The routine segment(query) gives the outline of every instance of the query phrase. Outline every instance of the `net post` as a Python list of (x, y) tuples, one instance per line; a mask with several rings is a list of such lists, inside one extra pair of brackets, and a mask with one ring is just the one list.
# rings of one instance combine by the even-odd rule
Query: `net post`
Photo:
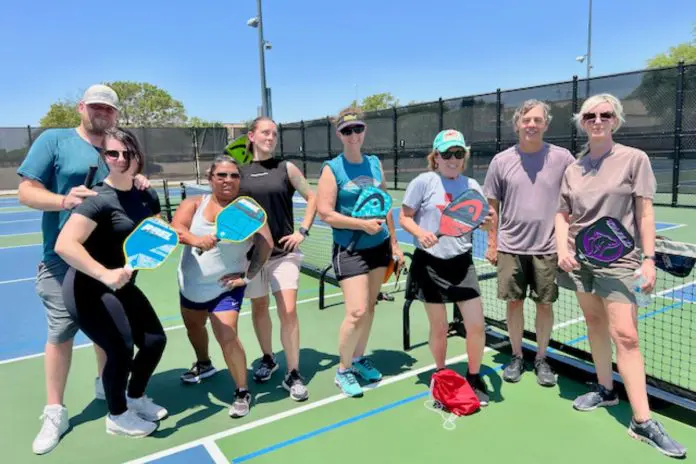
[(393, 134), (393, 143), (394, 165), (394, 190), (398, 189), (398, 160), (399, 156), (398, 149), (398, 138), (397, 115), (397, 110), (396, 106), (392, 106), (392, 112)]
[(675, 208), (678, 204), (679, 184), (679, 176), (681, 152), (681, 137), (682, 127), (683, 105), (683, 91), (685, 68), (683, 59), (678, 63), (677, 72), (677, 79), (675, 97), (676, 98), (675, 105), (674, 147), (672, 194), (671, 206)]
[(164, 193), (165, 207), (165, 211), (168, 222), (172, 222), (172, 210), (169, 192), (168, 186), (168, 182), (165, 177), (162, 181)]
[(283, 127), (282, 123), (278, 125), (279, 133), (280, 156), (281, 159), (285, 159), (284, 158), (283, 137)]
[(303, 174), (306, 179), (307, 176), (307, 163), (305, 145), (305, 125), (303, 120), (302, 120), (300, 125), (301, 133), (301, 148), (303, 168)]
[[(578, 110), (578, 76), (574, 74), (572, 82), (572, 114), (576, 114)], [(575, 155), (577, 152), (577, 128), (575, 124), (571, 122), (571, 154)]]
[(496, 91), (496, 153), (499, 153), (501, 150), (501, 127), (502, 109), (501, 94), (501, 90), (499, 87)]
[(441, 96), (438, 101), (439, 105), (439, 113), (438, 117), (439, 131), (442, 131), (444, 128), (444, 102)]
[(327, 155), (328, 159), (332, 159), (331, 137), (331, 121), (329, 116), (326, 117), (327, 127)]
[(186, 187), (184, 182), (180, 182), (180, 193), (181, 201), (185, 200), (187, 195), (186, 191)]

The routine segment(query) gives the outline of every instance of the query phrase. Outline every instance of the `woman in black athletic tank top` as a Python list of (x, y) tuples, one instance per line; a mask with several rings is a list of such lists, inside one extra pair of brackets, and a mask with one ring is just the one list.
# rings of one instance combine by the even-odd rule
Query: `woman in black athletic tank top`
[[(157, 429), (156, 421), (165, 417), (168, 411), (154, 403), (144, 394), (146, 386), (160, 359), (166, 345), (166, 337), (157, 315), (148, 300), (135, 284), (135, 274), (126, 268), (122, 248), (124, 241), (143, 219), (160, 214), (159, 200), (154, 189), (138, 190), (134, 185), (134, 176), (142, 170), (144, 158), (135, 137), (125, 130), (116, 129), (107, 133), (103, 157), (110, 170), (109, 177), (93, 188), (97, 195), (86, 198), (73, 211), (58, 237), (55, 248), (56, 253), (70, 265), (63, 284), (63, 291), (66, 307), (86, 335), (106, 352), (107, 358), (102, 377), (109, 413), (106, 418), (106, 433), (130, 436), (145, 436)], [(134, 358), (134, 346), (139, 349)]]

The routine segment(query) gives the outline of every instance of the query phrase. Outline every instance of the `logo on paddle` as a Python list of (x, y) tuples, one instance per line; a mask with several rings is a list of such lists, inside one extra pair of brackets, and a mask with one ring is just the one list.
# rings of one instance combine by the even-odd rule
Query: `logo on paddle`
[(584, 250), (586, 255), (600, 261), (610, 263), (616, 260), (622, 255), (624, 248), (623, 244), (619, 240), (615, 240), (614, 238), (599, 231), (593, 231), (593, 233), (586, 236), (583, 241)]
[(157, 227), (150, 223), (143, 225), (142, 231), (146, 232), (152, 235), (154, 235), (168, 241), (172, 238), (172, 233)]

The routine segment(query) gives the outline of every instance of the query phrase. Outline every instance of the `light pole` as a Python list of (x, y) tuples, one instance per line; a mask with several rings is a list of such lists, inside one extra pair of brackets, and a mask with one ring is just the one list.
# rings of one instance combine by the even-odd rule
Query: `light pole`
[(271, 43), (264, 40), (263, 31), (262, 8), (262, 0), (257, 0), (257, 16), (249, 19), (246, 24), (253, 28), (258, 28), (258, 34), (259, 59), (260, 67), (261, 92), (262, 100), (262, 116), (272, 117), (270, 113), (270, 106), (268, 100), (268, 90), (266, 84), (265, 61), (265, 50), (270, 50), (272, 47)]
[(589, 89), (590, 85), (589, 83), (591, 72), (592, 67), (591, 62), (591, 53), (592, 21), (592, 0), (589, 0), (588, 32), (587, 43), (587, 49), (586, 54), (576, 57), (576, 60), (581, 63), (586, 59), (587, 60), (586, 93), (586, 97), (589, 97)]

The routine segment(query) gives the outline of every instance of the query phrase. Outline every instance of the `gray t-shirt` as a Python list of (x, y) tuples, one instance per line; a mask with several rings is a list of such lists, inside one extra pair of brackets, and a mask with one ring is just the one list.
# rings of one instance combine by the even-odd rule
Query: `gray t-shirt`
[(484, 183), (485, 197), (500, 201), (497, 249), (503, 252), (526, 255), (555, 253), (556, 249), (554, 233), (554, 217), (557, 210), (562, 178), (567, 167), (576, 160), (567, 149), (546, 143), (542, 149), (535, 153), (523, 153), (516, 145), (497, 154), (490, 163)]
[(641, 150), (615, 143), (612, 151), (600, 160), (593, 160), (587, 155), (578, 160), (567, 169), (563, 178), (558, 211), (568, 213), (571, 217), (568, 236), (569, 242), (569, 250), (574, 250), (574, 239), (578, 232), (601, 217), (608, 216), (619, 220), (634, 239), (637, 248), (628, 255), (609, 267), (636, 269), (640, 264), (640, 250), (642, 244), (638, 225), (635, 198), (640, 197), (653, 200), (656, 190), (656, 179), (647, 154)]
[[(455, 198), (463, 192), (471, 188), (476, 190), (483, 195), (483, 190), (476, 180), (460, 175), (454, 179), (449, 179), (441, 176), (435, 172), (427, 172), (419, 175), (408, 184), (402, 203), (415, 211), (414, 220), (420, 228), (437, 234), (443, 209)], [(448, 259), (466, 253), (472, 249), (471, 232), (459, 237), (444, 236), (439, 238), (439, 242), (434, 246), (423, 250), (434, 256), (443, 259)], [(418, 241), (414, 236), (413, 241), (416, 247), (421, 248)]]

